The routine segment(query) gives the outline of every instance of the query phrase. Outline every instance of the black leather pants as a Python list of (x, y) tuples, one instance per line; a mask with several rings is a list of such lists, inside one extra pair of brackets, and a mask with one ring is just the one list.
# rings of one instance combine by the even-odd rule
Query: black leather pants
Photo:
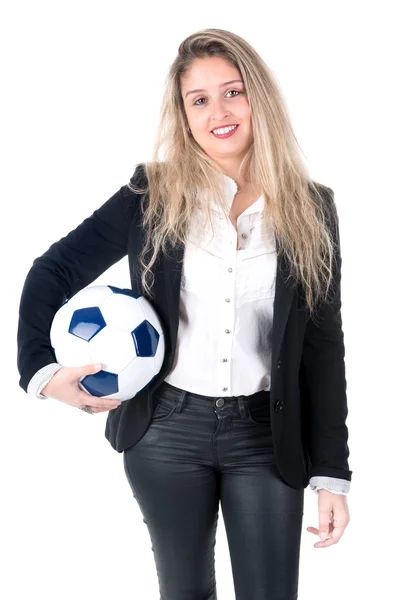
[(124, 468), (131, 488), (142, 513), (150, 535), (158, 578), (161, 600), (217, 600), (214, 560), (215, 540), (220, 501), (229, 546), (236, 600), (294, 600), (298, 598), (299, 565), (304, 489), (296, 490), (283, 481), (274, 464), (269, 407), (270, 392), (263, 391), (249, 396), (217, 398), (193, 394), (163, 382), (154, 395), (156, 406), (150, 426), (139, 442), (124, 451)]

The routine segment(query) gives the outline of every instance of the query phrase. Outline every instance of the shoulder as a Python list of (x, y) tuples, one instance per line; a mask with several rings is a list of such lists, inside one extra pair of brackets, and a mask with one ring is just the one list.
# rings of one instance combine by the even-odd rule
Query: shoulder
[(339, 230), (339, 218), (337, 208), (335, 201), (334, 191), (329, 187), (321, 183), (313, 181), (311, 186), (309, 183), (310, 194), (313, 199), (320, 209), (319, 213), (325, 225), (331, 233), (332, 238), (336, 243), (338, 240), (340, 235)]
[(145, 208), (145, 202), (147, 198), (148, 188), (148, 181), (146, 171), (146, 163), (137, 163), (135, 166), (134, 172), (129, 181), (121, 189), (123, 192), (123, 202), (127, 210), (137, 211), (139, 208), (142, 212)]
[(136, 185), (143, 189), (148, 187), (150, 180), (155, 188), (162, 188), (165, 180), (173, 180), (173, 176), (180, 171), (169, 162), (161, 160), (150, 160), (145, 162), (137, 163), (133, 174), (130, 180), (130, 184)]
[(146, 187), (147, 189), (148, 182), (146, 166), (145, 162), (135, 164), (135, 169), (133, 174), (130, 179), (128, 186), (133, 192), (132, 187), (136, 187), (143, 191)]
[(334, 191), (329, 187), (319, 182), (313, 181), (309, 183), (309, 190), (312, 196), (316, 196), (320, 195), (324, 201), (330, 203), (334, 202)]
[(325, 219), (329, 222), (337, 223), (338, 215), (335, 201), (335, 197), (333, 189), (319, 182), (313, 181), (309, 183), (309, 187), (310, 195), (313, 199), (316, 204), (321, 208), (324, 214)]

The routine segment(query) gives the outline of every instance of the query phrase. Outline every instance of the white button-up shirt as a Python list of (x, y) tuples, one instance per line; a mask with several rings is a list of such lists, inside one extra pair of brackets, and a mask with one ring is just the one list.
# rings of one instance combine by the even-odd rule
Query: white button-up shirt
[[(210, 228), (206, 228), (194, 218), (188, 235), (183, 264), (180, 299), (180, 315), (176, 353), (172, 369), (165, 379), (168, 383), (188, 391), (209, 396), (229, 396), (250, 395), (261, 390), (270, 390), (272, 324), (277, 262), (277, 251), (272, 227), (263, 234), (264, 200), (262, 196), (237, 217), (237, 231), (228, 217), (213, 202), (212, 209), (215, 224), (214, 237)], [(230, 208), (237, 190), (237, 185), (231, 178), (224, 176)], [(179, 361), (181, 355), (185, 360)]]

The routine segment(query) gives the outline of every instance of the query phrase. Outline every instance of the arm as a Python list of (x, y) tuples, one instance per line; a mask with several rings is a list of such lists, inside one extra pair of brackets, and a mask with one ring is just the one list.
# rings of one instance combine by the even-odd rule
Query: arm
[(306, 325), (300, 372), (301, 389), (307, 415), (308, 428), (308, 441), (311, 464), (311, 477), (336, 478), (350, 482), (352, 473), (349, 469), (348, 461), (349, 453), (346, 420), (348, 413), (346, 391), (344, 334), (342, 330), (341, 307), (341, 260), (339, 226), (333, 191), (329, 188), (325, 188), (327, 215), (332, 228), (335, 245), (335, 258), (333, 266), (333, 278), (328, 300), (320, 305), (316, 315), (309, 319)]
[[(28, 394), (28, 386), (36, 373), (45, 366), (56, 362), (51, 346), (49, 334), (54, 315), (64, 302), (93, 281), (112, 265), (126, 255), (129, 232), (132, 221), (138, 212), (141, 202), (141, 196), (132, 192), (125, 184), (108, 200), (72, 231), (55, 243), (41, 256), (35, 259), (24, 283), (20, 300), (17, 339), (18, 350), (17, 364), (20, 375), (19, 384)], [(130, 181), (138, 187), (143, 174), (143, 167), (139, 164)]]

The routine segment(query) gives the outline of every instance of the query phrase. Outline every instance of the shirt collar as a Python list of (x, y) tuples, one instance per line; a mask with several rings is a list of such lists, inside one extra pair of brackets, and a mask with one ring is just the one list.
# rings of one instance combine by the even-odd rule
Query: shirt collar
[[(229, 211), (233, 203), (234, 197), (237, 192), (238, 188), (237, 184), (234, 179), (224, 174), (223, 175), (223, 179), (224, 179), (226, 195), (228, 203)], [(253, 213), (262, 213), (264, 209), (264, 198), (262, 194), (253, 204), (244, 211), (246, 215)], [(222, 212), (218, 205), (212, 199), (212, 209), (222, 215)]]

